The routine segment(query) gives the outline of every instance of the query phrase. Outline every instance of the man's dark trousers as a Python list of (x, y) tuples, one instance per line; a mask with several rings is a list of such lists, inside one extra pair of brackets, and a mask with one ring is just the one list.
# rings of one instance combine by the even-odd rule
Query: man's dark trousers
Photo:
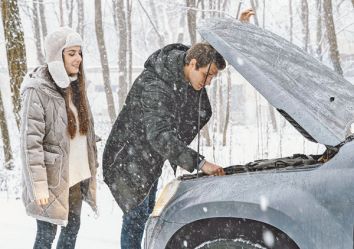
[(155, 200), (157, 189), (158, 181), (156, 181), (152, 187), (148, 195), (141, 204), (123, 215), (123, 222), (121, 234), (121, 249), (140, 249), (145, 226), (145, 224), (149, 216), (152, 212), (155, 204)]

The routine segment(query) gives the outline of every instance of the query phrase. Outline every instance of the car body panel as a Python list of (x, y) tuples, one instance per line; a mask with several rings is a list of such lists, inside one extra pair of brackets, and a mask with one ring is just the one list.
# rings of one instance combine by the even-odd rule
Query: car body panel
[(293, 44), (271, 32), (250, 24), (242, 23), (230, 18), (214, 18), (206, 21), (198, 30), (202, 37), (206, 40), (252, 85), (276, 108), (284, 111), (302, 127), (313, 139), (306, 137), (321, 144), (334, 146), (345, 140), (347, 136), (351, 134), (350, 127), (354, 120), (354, 87), (351, 83)]
[[(353, 249), (354, 199), (354, 152), (354, 141), (344, 145), (339, 152), (333, 159), (319, 167), (309, 170), (300, 170), (272, 172), (259, 172), (247, 173), (217, 177), (204, 177), (181, 182), (176, 193), (159, 217), (151, 218), (147, 227), (149, 236), (147, 242), (151, 243), (148, 248), (164, 248), (173, 234), (184, 225), (200, 219), (223, 217), (243, 218), (260, 221), (276, 227), (285, 233), (301, 248), (310, 248)], [(155, 219), (155, 226), (150, 222)]]

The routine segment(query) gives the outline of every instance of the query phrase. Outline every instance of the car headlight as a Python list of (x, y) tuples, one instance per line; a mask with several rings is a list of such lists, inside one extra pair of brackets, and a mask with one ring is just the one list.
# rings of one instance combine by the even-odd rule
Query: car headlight
[(161, 192), (161, 193), (157, 199), (153, 211), (151, 215), (153, 217), (160, 216), (161, 213), (170, 200), (175, 194), (177, 190), (180, 183), (180, 180), (173, 180), (166, 185)]

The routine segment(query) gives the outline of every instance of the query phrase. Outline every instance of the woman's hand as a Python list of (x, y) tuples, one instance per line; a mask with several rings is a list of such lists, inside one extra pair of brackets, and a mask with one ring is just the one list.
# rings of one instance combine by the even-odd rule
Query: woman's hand
[(38, 206), (43, 206), (48, 204), (48, 199), (50, 198), (41, 198), (43, 199), (39, 199), (35, 201)]

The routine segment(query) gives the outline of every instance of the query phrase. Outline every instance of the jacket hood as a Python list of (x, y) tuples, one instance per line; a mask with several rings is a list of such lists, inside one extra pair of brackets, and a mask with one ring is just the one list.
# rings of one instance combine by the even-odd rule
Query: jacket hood
[(57, 89), (49, 74), (48, 67), (46, 66), (41, 66), (36, 68), (32, 71), (27, 73), (21, 85), (20, 91), (22, 95), (28, 88), (43, 88), (51, 91), (52, 92), (57, 92)]
[(143, 66), (148, 70), (154, 72), (160, 78), (166, 82), (181, 82), (179, 81), (185, 82), (184, 77), (183, 68), (186, 51), (190, 48), (182, 44), (170, 44), (158, 50), (151, 55), (147, 60)]
[(298, 47), (279, 36), (251, 24), (246, 24), (230, 18), (217, 18), (206, 20), (199, 28), (200, 34), (251, 84), (296, 128), (308, 139), (325, 145), (336, 146), (352, 134), (354, 118), (354, 86), (349, 82)]
[(62, 27), (57, 30), (49, 34), (45, 39), (45, 47), (46, 61), (48, 65), (49, 72), (56, 83), (59, 87), (64, 88), (68, 87), (70, 83), (70, 80), (65, 69), (62, 55), (63, 49), (74, 46), (82, 46), (82, 40), (79, 34), (70, 28), (68, 27)]

